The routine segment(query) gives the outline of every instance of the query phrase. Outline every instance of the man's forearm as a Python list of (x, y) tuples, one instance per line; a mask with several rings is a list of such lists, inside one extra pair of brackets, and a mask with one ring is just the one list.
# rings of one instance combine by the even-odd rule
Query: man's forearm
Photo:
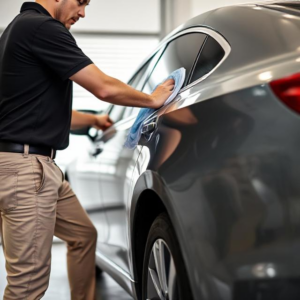
[(102, 91), (101, 99), (110, 103), (127, 106), (138, 107), (144, 107), (153, 108), (155, 107), (155, 103), (153, 99), (150, 95), (143, 93), (134, 89), (130, 86), (124, 83), (119, 80), (112, 77), (107, 76), (107, 79), (105, 83), (105, 87)]
[(80, 129), (86, 127), (90, 127), (94, 125), (95, 121), (95, 116), (91, 114), (82, 113), (74, 110), (72, 110), (71, 129), (72, 130)]
[(105, 74), (94, 65), (89, 65), (71, 77), (70, 79), (89, 91), (99, 99), (105, 101), (115, 104), (120, 105), (138, 107), (159, 108), (169, 96), (173, 87), (173, 83), (161, 86), (157, 89), (159, 91), (150, 95), (141, 92), (134, 89), (128, 85), (120, 81)]

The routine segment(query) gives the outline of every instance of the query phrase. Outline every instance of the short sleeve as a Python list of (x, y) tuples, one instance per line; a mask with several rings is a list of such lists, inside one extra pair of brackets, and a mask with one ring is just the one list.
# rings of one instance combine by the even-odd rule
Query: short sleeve
[(37, 30), (33, 41), (32, 48), (35, 56), (54, 72), (63, 80), (65, 80), (69, 78), (85, 67), (93, 63), (83, 52), (77, 45), (75, 40), (69, 31), (59, 22), (53, 19), (54, 20), (49, 20), (41, 24)]

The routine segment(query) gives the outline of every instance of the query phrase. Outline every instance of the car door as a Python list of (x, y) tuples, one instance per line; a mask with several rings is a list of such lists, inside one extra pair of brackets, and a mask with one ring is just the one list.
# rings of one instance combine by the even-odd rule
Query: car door
[[(126, 230), (127, 215), (126, 206), (126, 202), (130, 181), (135, 164), (139, 154), (139, 149), (131, 150), (123, 147), (129, 130), (133, 124), (135, 118), (130, 116), (117, 123), (103, 135), (99, 141), (101, 149), (101, 152), (98, 157), (99, 161), (100, 189), (104, 210), (108, 224), (108, 235), (105, 241), (99, 240), (97, 247), (100, 253), (111, 260), (125, 271), (128, 271), (127, 249), (128, 241)], [(130, 108), (127, 108), (127, 113), (129, 113)]]
[[(139, 109), (127, 108), (124, 115), (126, 118), (119, 122), (111, 129), (112, 133), (105, 132), (112, 137), (108, 139), (103, 136), (106, 141), (102, 143), (102, 151), (99, 157), (100, 161), (100, 167), (103, 171), (100, 176), (101, 192), (107, 218), (109, 229), (108, 237), (105, 243), (99, 242), (98, 247), (99, 252), (123, 270), (127, 272), (132, 273), (129, 266), (129, 261), (130, 245), (128, 237), (129, 230), (128, 221), (128, 208), (130, 205), (130, 199), (129, 195), (133, 184), (132, 178), (140, 152), (142, 148), (138, 146), (134, 151), (124, 148), (125, 139), (134, 121)], [(160, 49), (144, 74), (139, 74), (134, 77), (132, 82), (139, 89), (149, 89), (145, 92), (151, 92), (154, 87), (153, 74), (155, 74), (155, 84), (159, 83), (173, 71), (184, 66), (189, 74), (198, 53), (207, 35), (198, 33), (195, 37), (191, 34), (188, 38), (182, 38), (168, 44), (166, 49), (165, 45)], [(160, 60), (156, 64), (156, 59)], [(148, 82), (145, 88), (145, 82)], [(187, 76), (186, 82), (189, 80)]]
[[(101, 171), (100, 164), (98, 157), (99, 151), (99, 144), (96, 142), (97, 136), (102, 136), (103, 132), (92, 128), (90, 130), (89, 136), (82, 136), (82, 145), (79, 145), (77, 150), (79, 154), (75, 160), (67, 166), (67, 175), (71, 185), (81, 204), (88, 213), (96, 228), (98, 233), (98, 241), (106, 241), (108, 234), (108, 224), (104, 209), (103, 198), (101, 197), (100, 176)], [(125, 108), (124, 106), (108, 106), (108, 110), (102, 113), (108, 113), (113, 121), (117, 122), (122, 118)]]
[[(127, 107), (123, 107), (124, 111), (121, 118), (109, 129), (106, 131), (95, 140), (95, 144), (98, 151), (96, 160), (99, 174), (100, 197), (103, 204), (104, 211), (108, 226), (108, 233), (106, 239), (98, 239), (97, 249), (97, 253), (112, 261), (125, 271), (129, 272), (127, 253), (128, 245), (128, 238), (126, 233), (127, 223), (127, 219), (126, 202), (133, 169), (139, 154), (139, 149), (131, 150), (123, 147), (127, 136), (132, 125), (139, 111), (139, 108)], [(137, 89), (142, 87), (141, 83), (145, 81), (147, 77), (149, 68), (152, 66), (160, 53), (159, 51), (158, 54), (148, 60), (130, 81), (129, 84)], [(114, 106), (110, 115), (113, 121), (117, 121), (114, 117), (114, 111), (117, 106)]]

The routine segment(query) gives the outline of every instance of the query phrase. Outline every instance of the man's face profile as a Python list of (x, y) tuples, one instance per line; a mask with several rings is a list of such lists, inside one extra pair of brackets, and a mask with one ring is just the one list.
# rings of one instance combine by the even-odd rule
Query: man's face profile
[(61, 0), (58, 7), (56, 11), (55, 18), (56, 19), (62, 23), (63, 23), (66, 28), (69, 29), (81, 18), (85, 18), (85, 10), (87, 5), (89, 5), (90, 1), (91, 0)]

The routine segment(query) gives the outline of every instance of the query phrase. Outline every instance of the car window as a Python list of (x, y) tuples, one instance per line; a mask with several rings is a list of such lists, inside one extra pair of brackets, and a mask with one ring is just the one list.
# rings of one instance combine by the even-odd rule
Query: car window
[(139, 107), (134, 107), (132, 111), (131, 112), (132, 117), (134, 115), (138, 115), (139, 111), (140, 113), (141, 108)]
[(125, 111), (123, 115), (123, 119), (125, 119), (131, 115), (133, 108), (134, 107), (126, 107)]
[(190, 72), (192, 68), (203, 43), (206, 39), (206, 35), (201, 33), (190, 33), (179, 37), (168, 44), (162, 56), (151, 75), (146, 84), (143, 91), (147, 93), (151, 93), (157, 85), (163, 81), (166, 78), (174, 71), (179, 68), (184, 67), (186, 70), (186, 80), (184, 86), (185, 86)]
[(133, 116), (138, 114), (141, 108), (137, 107), (127, 107), (125, 110), (124, 114), (123, 115), (123, 119), (127, 118), (128, 117)]
[(137, 75), (136, 73), (132, 80), (130, 80), (129, 85), (133, 87), (133, 88), (137, 88), (137, 87), (139, 84), (141, 80), (144, 76), (147, 70), (150, 63), (151, 63), (151, 59), (138, 71)]
[(191, 77), (190, 83), (197, 80), (205, 75), (215, 68), (220, 61), (221, 61), (225, 54), (224, 50), (216, 40), (211, 37), (209, 37), (206, 42), (201, 52), (197, 62), (195, 66), (194, 71)]
[(108, 114), (109, 114), (109, 116), (112, 120), (115, 123), (121, 120), (123, 116), (125, 110), (125, 106), (113, 105), (111, 109)]

